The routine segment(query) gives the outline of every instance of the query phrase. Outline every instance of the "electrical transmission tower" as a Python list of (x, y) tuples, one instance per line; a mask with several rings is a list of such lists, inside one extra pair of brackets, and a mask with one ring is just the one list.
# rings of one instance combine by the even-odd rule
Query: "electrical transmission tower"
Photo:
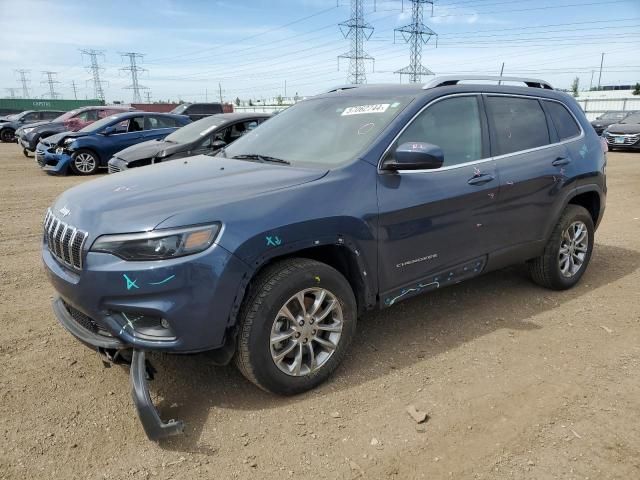
[(74, 80), (73, 82), (72, 80), (71, 85), (73, 92), (75, 101), (76, 99), (77, 101), (77, 87)]
[(103, 87), (103, 82), (100, 78), (100, 72), (103, 68), (99, 67), (97, 56), (102, 56), (104, 59), (104, 52), (96, 50), (90, 49), (82, 49), (81, 53), (88, 56), (90, 60), (90, 65), (86, 67), (88, 71), (90, 71), (92, 75), (92, 79), (94, 87), (94, 92), (95, 98), (104, 101), (105, 99)]
[(363, 11), (363, 0), (351, 0), (351, 18), (348, 20), (339, 24), (340, 29), (345, 38), (351, 38), (351, 46), (350, 51), (338, 57), (338, 66), (340, 58), (349, 59), (349, 69), (347, 82), (355, 84), (362, 84), (366, 83), (365, 61), (371, 60), (374, 63), (374, 58), (364, 51), (364, 41), (369, 39), (373, 32), (374, 28), (365, 21)]
[(49, 88), (49, 99), (56, 99), (60, 96), (55, 90), (54, 85), (60, 83), (60, 82), (55, 79), (55, 75), (59, 72), (47, 71), (42, 71), (42, 74), (46, 76), (46, 80), (44, 80), (40, 83), (48, 84)]
[(412, 4), (412, 23), (394, 30), (394, 43), (396, 33), (401, 33), (405, 42), (410, 44), (410, 65), (394, 72), (400, 75), (409, 75), (409, 81), (413, 83), (417, 83), (421, 81), (422, 75), (435, 75), (432, 71), (423, 66), (421, 62), (423, 44), (427, 43), (431, 37), (437, 34), (423, 23), (423, 10), (424, 4), (429, 4), (433, 10), (433, 0), (410, 0)]
[(148, 89), (145, 93), (146, 101), (148, 104), (152, 103), (151, 98), (151, 93)]
[(27, 99), (30, 95), (29, 94), (28, 84), (30, 81), (28, 77), (30, 70), (25, 70), (22, 69), (14, 71), (20, 76), (20, 81), (22, 86), (23, 98)]
[(9, 92), (10, 96), (11, 99), (15, 99), (17, 96), (17, 92), (20, 90), (17, 88), (7, 88), (5, 89)]
[(138, 73), (147, 70), (137, 65), (137, 59), (143, 60), (143, 54), (133, 52), (121, 53), (123, 58), (129, 58), (129, 66), (121, 68), (121, 70), (130, 72), (132, 81), (131, 85), (123, 88), (133, 90), (133, 103), (140, 103), (142, 102), (140, 90), (149, 88), (139, 84), (138, 77)]

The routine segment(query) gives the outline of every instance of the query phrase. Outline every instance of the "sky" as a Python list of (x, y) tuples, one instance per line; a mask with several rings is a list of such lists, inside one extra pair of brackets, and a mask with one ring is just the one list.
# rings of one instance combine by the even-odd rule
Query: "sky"
[[(141, 53), (139, 81), (152, 100), (215, 101), (222, 95), (223, 101), (272, 98), (276, 96), (312, 95), (336, 85), (347, 83), (349, 61), (337, 57), (350, 51), (350, 40), (345, 39), (338, 24), (350, 18), (350, 0), (127, 0), (55, 0), (0, 0), (0, 96), (22, 95), (17, 69), (28, 70), (30, 97), (50, 98), (43, 71), (57, 71), (55, 89), (62, 98), (74, 98), (72, 82), (76, 85), (78, 98), (94, 98), (88, 57), (81, 54), (80, 49), (94, 49), (104, 52), (98, 57), (107, 101), (132, 101), (130, 72), (120, 70), (129, 64), (120, 54), (131, 52)], [(426, 4), (423, 23), (436, 33), (423, 47), (422, 64), (436, 74), (498, 74), (504, 61), (504, 74), (542, 78), (559, 88), (568, 88), (577, 76), (582, 90), (598, 83), (601, 54), (605, 53), (601, 85), (634, 84), (640, 80), (640, 0), (436, 0), (433, 10)], [(396, 70), (409, 65), (409, 47), (395, 29), (411, 23), (411, 0), (364, 0), (364, 20), (374, 28), (363, 48), (376, 62), (366, 62), (366, 83), (400, 82)]]

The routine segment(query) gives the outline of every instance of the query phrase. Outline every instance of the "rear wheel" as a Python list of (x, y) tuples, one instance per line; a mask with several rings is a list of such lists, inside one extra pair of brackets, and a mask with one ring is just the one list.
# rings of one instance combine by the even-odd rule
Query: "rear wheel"
[(528, 262), (529, 271), (533, 280), (540, 285), (550, 289), (561, 290), (571, 288), (578, 282), (588, 266), (592, 252), (594, 240), (594, 225), (590, 213), (584, 208), (577, 205), (568, 205), (555, 227), (542, 255)]
[(236, 364), (245, 377), (261, 388), (270, 392), (287, 395), (299, 393), (313, 388), (327, 379), (343, 359), (356, 328), (356, 301), (349, 283), (339, 272), (326, 264), (306, 259), (291, 259), (276, 263), (262, 272), (254, 283), (241, 311), (241, 327), (236, 355)]
[(15, 131), (9, 128), (5, 128), (0, 131), (0, 139), (2, 142), (9, 143), (14, 141), (14, 137)]
[(29, 153), (30, 153), (25, 147), (23, 150), (23, 155), (28, 158), (30, 157)]
[(98, 169), (98, 158), (92, 151), (81, 149), (72, 154), (70, 167), (75, 174), (82, 175), (90, 175), (96, 173)]

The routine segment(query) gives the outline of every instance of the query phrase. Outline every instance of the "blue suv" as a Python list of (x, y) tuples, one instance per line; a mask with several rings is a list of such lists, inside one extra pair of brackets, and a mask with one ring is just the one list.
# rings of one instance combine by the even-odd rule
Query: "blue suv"
[[(54, 302), (54, 314), (65, 329), (110, 360), (130, 361), (134, 401), (148, 437), (155, 439), (182, 431), (182, 421), (162, 422), (150, 399), (145, 374), (145, 354), (152, 351), (182, 353), (210, 351), (220, 365), (233, 360), (247, 379), (266, 391), (288, 395), (306, 391), (325, 381), (342, 360), (356, 331), (356, 318), (368, 309), (387, 308), (416, 295), (442, 288), (514, 263), (526, 262), (534, 282), (557, 291), (574, 286), (585, 272), (592, 253), (595, 231), (606, 207), (605, 148), (574, 99), (540, 80), (499, 77), (440, 77), (425, 85), (345, 86), (301, 102), (267, 121), (212, 157), (201, 156), (130, 171), (85, 183), (62, 194), (45, 214), (42, 259), (58, 295)], [(527, 86), (489, 85), (485, 81), (522, 81)]]
[(66, 174), (69, 168), (74, 173), (80, 175), (88, 175), (96, 173), (99, 168), (106, 167), (110, 158), (119, 151), (142, 142), (150, 140), (159, 140), (181, 127), (192, 122), (188, 117), (181, 115), (134, 111), (112, 115), (89, 125), (76, 132), (65, 132), (54, 135), (41, 140), (36, 148), (36, 160), (43, 169), (49, 173), (58, 174)]

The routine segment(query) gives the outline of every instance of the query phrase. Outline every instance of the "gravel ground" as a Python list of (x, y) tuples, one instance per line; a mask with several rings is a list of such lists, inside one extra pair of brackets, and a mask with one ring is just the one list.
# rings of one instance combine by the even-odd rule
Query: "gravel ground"
[[(609, 199), (590, 266), (578, 287), (566, 292), (551, 292), (532, 285), (520, 265), (410, 300), (362, 318), (349, 356), (330, 382), (312, 392), (292, 398), (278, 398), (249, 385), (234, 368), (212, 367), (206, 356), (151, 357), (159, 373), (151, 389), (164, 418), (181, 418), (187, 422), (186, 435), (158, 445), (147, 441), (130, 401), (128, 372), (121, 367), (103, 368), (96, 354), (79, 344), (57, 324), (50, 306), (53, 292), (44, 275), (39, 257), (41, 225), (45, 209), (61, 191), (87, 179), (50, 177), (39, 171), (33, 160), (24, 158), (15, 144), (0, 144), (0, 362), (0, 479), (290, 478), (341, 479), (363, 478), (622, 479), (640, 478), (640, 273), (640, 153), (609, 153)], [(428, 421), (418, 426), (406, 412), (408, 404), (430, 415)]]

